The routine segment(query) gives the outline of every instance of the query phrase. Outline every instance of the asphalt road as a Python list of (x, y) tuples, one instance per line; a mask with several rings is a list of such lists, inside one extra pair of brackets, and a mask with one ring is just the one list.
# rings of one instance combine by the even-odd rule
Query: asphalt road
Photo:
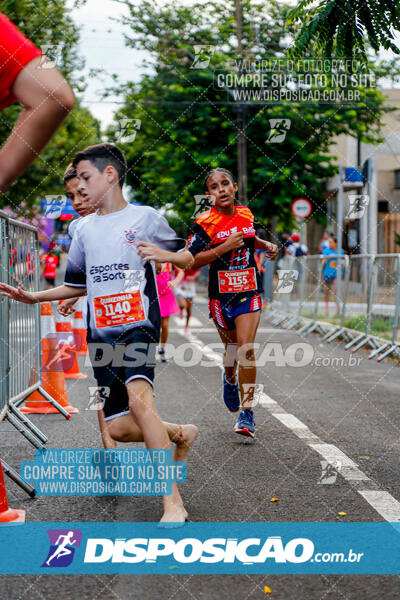
[[(208, 347), (218, 340), (204, 301), (200, 299), (194, 313), (196, 318), (190, 340), (184, 337), (182, 325), (175, 317), (171, 318), (170, 344), (176, 349), (168, 364), (157, 364), (155, 388), (158, 411), (165, 420), (196, 423), (201, 431), (189, 461), (187, 481), (182, 485), (182, 494), (191, 521), (369, 521), (400, 520), (400, 456), (398, 383), (400, 367), (390, 360), (381, 364), (367, 360), (367, 353), (348, 354), (341, 343), (321, 344), (319, 335), (301, 339), (296, 333), (272, 328), (263, 316), (257, 339), (259, 347), (258, 392), (259, 404), (255, 409), (257, 436), (255, 441), (234, 434), (235, 416), (228, 413), (221, 400), (221, 373), (218, 349)], [(334, 600), (399, 599), (400, 580), (398, 576), (341, 576), (337, 575), (191, 576), (172, 574), (137, 576), (120, 575), (96, 576), (0, 576), (0, 598), (10, 600), (40, 600), (44, 598), (127, 599), (135, 598), (173, 600), (202, 599), (253, 600), (265, 597), (264, 586), (268, 585), (274, 599)], [(155, 521), (161, 517), (161, 503), (158, 497), (109, 498), (41, 497), (31, 500), (14, 484), (7, 479), (9, 504), (15, 508), (25, 508), (28, 521)], [(70, 403), (81, 411), (67, 422), (59, 415), (35, 415), (32, 419), (49, 437), (48, 448), (101, 447), (96, 412), (88, 409), (88, 386), (95, 385), (90, 368), (84, 366), (85, 357), (80, 357), (81, 370), (89, 374), (88, 379), (67, 382)], [(23, 438), (5, 430), (11, 426), (1, 425), (2, 457), (17, 469), (21, 461), (33, 459), (33, 449)], [(337, 460), (335, 482), (322, 484), (324, 472), (320, 462), (327, 458)], [(190, 365), (194, 347), (203, 364)]]

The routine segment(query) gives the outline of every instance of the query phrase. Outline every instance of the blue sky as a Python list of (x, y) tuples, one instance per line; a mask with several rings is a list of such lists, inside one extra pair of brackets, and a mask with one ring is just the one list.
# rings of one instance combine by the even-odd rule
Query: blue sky
[(128, 12), (126, 7), (112, 0), (87, 0), (86, 4), (78, 9), (73, 9), (71, 15), (81, 30), (80, 50), (85, 60), (86, 66), (85, 70), (88, 74), (89, 69), (98, 68), (105, 69), (106, 73), (94, 79), (88, 79), (88, 87), (84, 94), (84, 103), (101, 122), (104, 126), (110, 123), (117, 105), (111, 102), (117, 98), (109, 98), (106, 103), (99, 99), (102, 90), (113, 83), (111, 77), (112, 73), (118, 73), (121, 82), (140, 80), (144, 69), (140, 66), (147, 53), (139, 52), (125, 46), (123, 37), (124, 27), (120, 24), (110, 19), (110, 17), (116, 18)]

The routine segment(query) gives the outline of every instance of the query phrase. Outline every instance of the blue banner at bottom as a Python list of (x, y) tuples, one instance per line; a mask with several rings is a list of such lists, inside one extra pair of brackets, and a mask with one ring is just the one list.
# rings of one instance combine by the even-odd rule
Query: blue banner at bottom
[(159, 523), (108, 522), (44, 522), (0, 526), (0, 573), (5, 574), (195, 574), (400, 574), (400, 523), (329, 523), (229, 522), (187, 523), (180, 527), (161, 527)]

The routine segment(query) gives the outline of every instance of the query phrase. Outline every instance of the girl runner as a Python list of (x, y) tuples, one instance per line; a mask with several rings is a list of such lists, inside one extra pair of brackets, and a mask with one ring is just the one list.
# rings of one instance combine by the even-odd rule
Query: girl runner
[[(255, 428), (252, 406), (256, 377), (255, 359), (253, 346), (260, 319), (262, 284), (253, 253), (257, 249), (265, 250), (270, 259), (274, 259), (278, 252), (277, 246), (256, 236), (253, 224), (254, 218), (250, 210), (235, 203), (235, 194), (238, 188), (233, 176), (227, 169), (217, 168), (210, 171), (205, 178), (205, 190), (213, 205), (211, 209), (201, 214), (195, 221), (188, 249), (195, 256), (194, 269), (210, 263), (209, 280), (209, 302), (210, 316), (214, 321), (221, 339), (225, 346), (223, 384), (223, 399), (229, 411), (236, 412), (241, 409), (234, 432), (254, 438)], [(237, 377), (237, 362), (239, 366)]]
[(184, 275), (183, 270), (179, 270), (176, 278), (172, 280), (171, 271), (171, 264), (166, 262), (163, 266), (161, 263), (156, 263), (156, 275), (161, 317), (161, 332), (159, 349), (158, 351), (161, 362), (167, 362), (165, 355), (165, 345), (168, 341), (169, 329), (169, 320), (170, 316), (179, 312), (179, 309), (174, 295), (173, 290), (180, 282)]

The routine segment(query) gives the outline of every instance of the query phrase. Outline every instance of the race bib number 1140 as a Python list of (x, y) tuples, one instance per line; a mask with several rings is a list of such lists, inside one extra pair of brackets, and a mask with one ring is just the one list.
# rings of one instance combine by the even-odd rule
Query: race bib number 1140
[(142, 298), (140, 290), (124, 293), (117, 295), (102, 296), (93, 298), (95, 320), (96, 328), (124, 325), (135, 322), (147, 320), (146, 319)]

